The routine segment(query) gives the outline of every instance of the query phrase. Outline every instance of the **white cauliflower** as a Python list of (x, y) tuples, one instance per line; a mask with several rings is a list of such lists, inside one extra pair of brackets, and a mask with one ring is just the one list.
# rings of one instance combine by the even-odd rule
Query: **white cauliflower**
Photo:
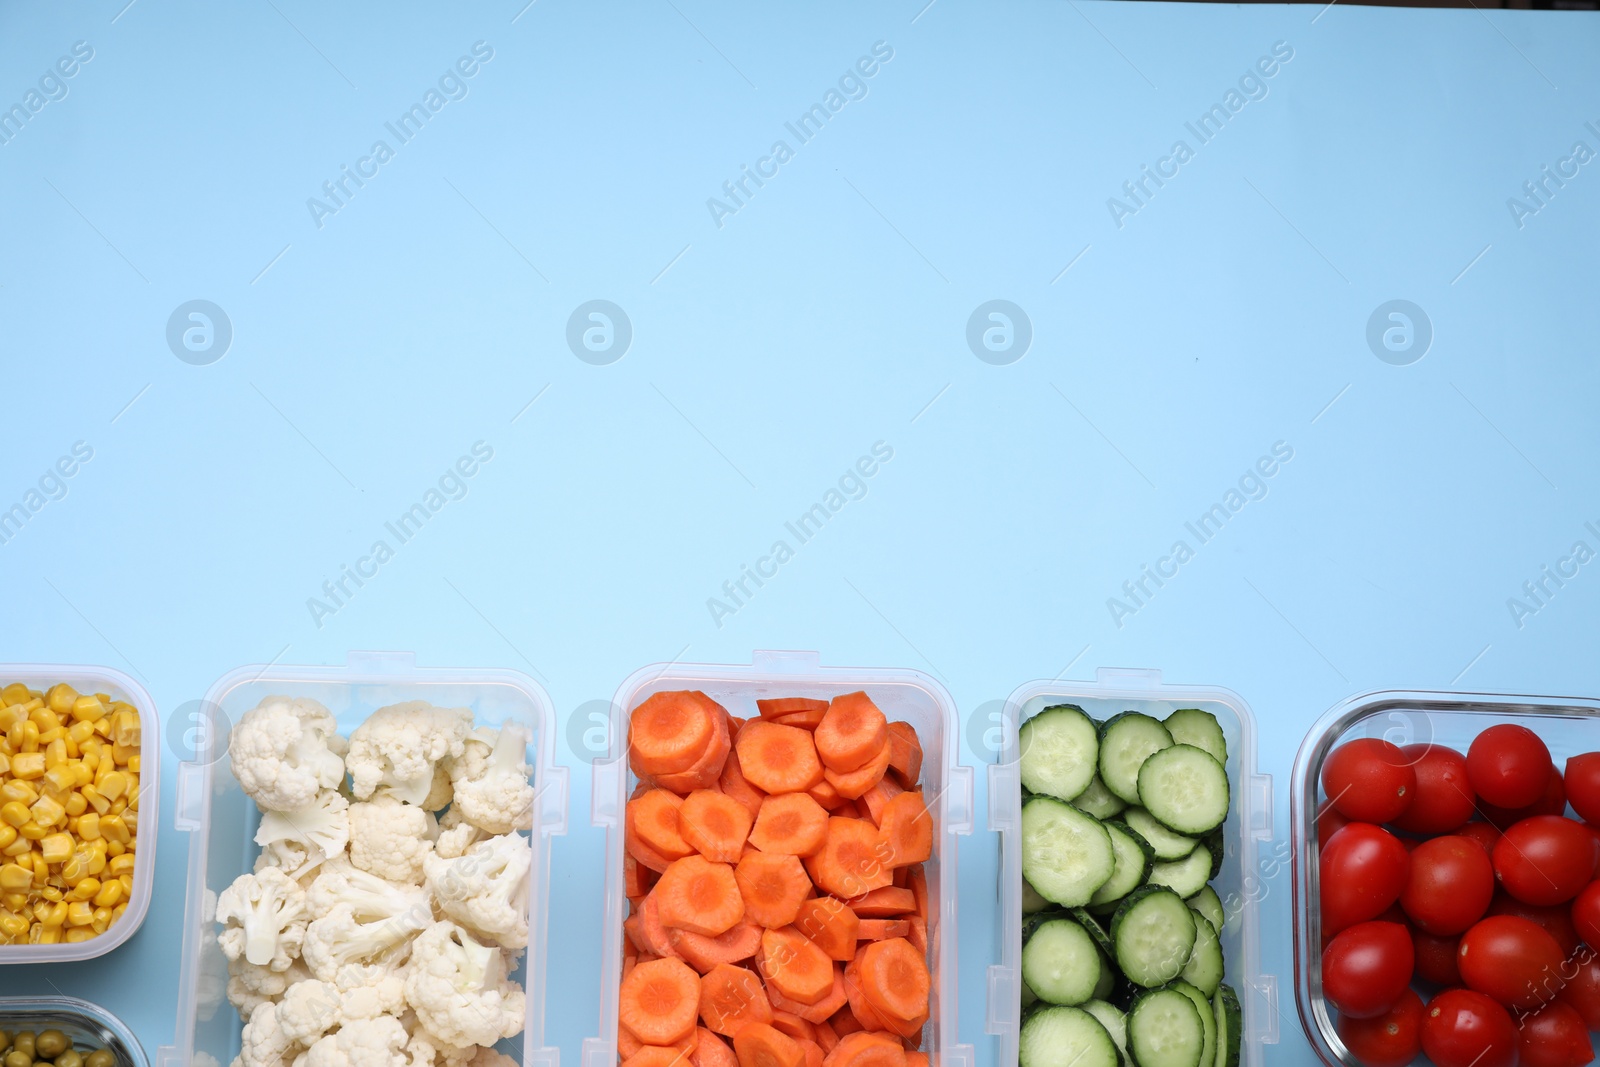
[(448, 859), (460, 858), (475, 844), (489, 836), (486, 832), (466, 821), (458, 809), (452, 807), (438, 819), (441, 831), (435, 845), (435, 854)]
[(435, 763), (461, 755), (463, 743), (472, 726), (472, 712), (467, 708), (440, 709), (424, 701), (412, 701), (379, 708), (352, 733), (346, 764), (351, 776), (354, 797), (365, 800), (380, 788), (402, 801), (421, 807), (433, 790)]
[(450, 768), (454, 792), (453, 807), (467, 821), (494, 835), (532, 829), (535, 792), (529, 781), (530, 769), (524, 759), (529, 732), (518, 723), (507, 723), (498, 731), (476, 729), (464, 746), (460, 757), (451, 761)]
[(329, 860), (308, 889), (307, 902), (311, 913), (319, 916), (328, 914), (339, 904), (349, 904), (354, 918), (361, 923), (379, 922), (414, 911), (420, 919), (418, 929), (432, 917), (427, 892), (418, 886), (397, 884), (355, 867), (348, 858), (341, 855)]
[(280, 997), (292, 982), (310, 977), (309, 972), (298, 960), (286, 971), (274, 971), (268, 967), (251, 964), (242, 958), (228, 961), (229, 977), (226, 984), (226, 997), (243, 1019), (248, 1020), (254, 1010), (262, 1004)]
[(533, 856), (528, 842), (516, 833), (492, 837), (473, 846), (465, 855), (454, 859), (430, 855), (424, 861), (426, 885), (445, 914), (475, 934), (510, 949), (526, 948), (528, 939), (527, 906), (528, 877)]
[(341, 1018), (342, 994), (335, 985), (312, 978), (295, 983), (288, 988), (276, 1005), (277, 1024), (290, 1041), (302, 1046), (309, 1046), (339, 1024)]
[(478, 1046), (462, 1048), (453, 1046), (429, 1033), (424, 1026), (417, 1024), (412, 1027), (412, 1036), (407, 1045), (407, 1051), (411, 1056), (410, 1067), (469, 1067)]
[(361, 923), (355, 917), (350, 903), (339, 903), (329, 912), (310, 923), (305, 932), (304, 962), (318, 979), (336, 984), (342, 989), (371, 983), (373, 972), (381, 973), (404, 960), (410, 946), (410, 939), (429, 924), (428, 915), (411, 910), (375, 922)]
[(305, 858), (295, 869), (295, 873), (303, 875), (308, 867), (313, 869), (325, 859), (343, 853), (349, 839), (348, 800), (335, 789), (320, 791), (309, 804), (292, 811), (269, 811), (264, 813), (254, 839), (256, 844), (263, 846), (293, 846), (306, 853)]
[(403, 1051), (409, 1036), (400, 1020), (388, 1015), (372, 1019), (348, 1020), (336, 1033), (322, 1038), (312, 1045), (304, 1056), (296, 1060), (296, 1067), (409, 1067), (409, 1059)]
[(258, 873), (240, 875), (218, 898), (216, 920), (226, 926), (219, 936), (219, 944), (228, 959), (235, 960), (243, 956), (249, 963), (283, 972), (300, 953), (307, 926), (305, 891), (288, 875), (278, 868), (269, 868)]
[(431, 812), (438, 812), (449, 806), (453, 798), (453, 785), (445, 760), (434, 765), (433, 776), (428, 794), (420, 806)]
[(312, 802), (321, 789), (337, 789), (344, 780), (344, 763), (338, 751), (345, 746), (332, 713), (314, 699), (275, 697), (265, 698), (258, 706), (245, 713), (231, 731), (228, 754), (233, 772), (243, 789), (263, 811), (294, 811)]
[(286, 1057), (294, 1048), (294, 1043), (278, 1024), (276, 1003), (269, 1001), (257, 1007), (244, 1026), (241, 1035), (241, 1051), (234, 1063), (240, 1067), (284, 1067)]
[(446, 1044), (461, 1047), (487, 1045), (522, 1032), (525, 1012), (525, 995), (522, 987), (507, 977), (507, 962), (504, 954), (493, 946), (481, 944), (459, 925), (447, 920), (430, 925), (413, 943), (411, 964), (406, 981), (406, 1000), (423, 1026)]
[(437, 825), (424, 809), (403, 803), (391, 794), (380, 794), (370, 801), (354, 803), (349, 809), (350, 833), (349, 850), (350, 860), (356, 867), (390, 881), (411, 885), (421, 884), (423, 872), (423, 858), (434, 849), (429, 834), (437, 835)]
[(288, 841), (280, 841), (264, 846), (253, 864), (253, 872), (258, 874), (269, 868), (280, 869), (303, 886), (308, 886), (315, 875), (318, 863), (313, 861), (313, 856), (301, 845)]
[(402, 968), (386, 968), (381, 972), (370, 975), (370, 980), (365, 984), (355, 985), (344, 990), (341, 1010), (345, 1020), (375, 1018), (382, 1015), (402, 1015), (407, 1009), (404, 994), (404, 982), (407, 969)]
[(518, 1061), (498, 1052), (491, 1047), (480, 1046), (473, 1057), (468, 1063), (469, 1067), (519, 1067)]

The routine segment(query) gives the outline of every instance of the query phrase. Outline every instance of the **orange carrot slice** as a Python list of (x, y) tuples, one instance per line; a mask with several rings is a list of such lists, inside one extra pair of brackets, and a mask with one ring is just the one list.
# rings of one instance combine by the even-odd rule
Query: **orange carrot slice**
[(848, 903), (858, 916), (865, 918), (881, 918), (908, 914), (915, 911), (915, 898), (911, 890), (887, 886), (869, 892), (858, 897), (849, 899)]
[(874, 941), (894, 938), (905, 938), (909, 937), (910, 923), (903, 919), (864, 919), (859, 922), (858, 937), (862, 940)]
[(702, 693), (686, 691), (656, 693), (637, 706), (630, 716), (629, 749), (630, 767), (641, 777), (686, 771), (701, 759), (710, 744), (718, 722), (720, 707)]
[(733, 1037), (743, 1025), (753, 1022), (767, 1023), (773, 1019), (773, 1011), (760, 978), (750, 970), (728, 964), (717, 964), (700, 979), (698, 1014), (705, 1028), (717, 1034)]
[(797, 1039), (805, 1053), (807, 1067), (822, 1067), (825, 1055), (821, 1047), (816, 1041), (808, 1039)]
[(840, 1039), (851, 1033), (862, 1031), (862, 1027), (847, 1004), (840, 1008), (828, 1021), (830, 1027)]
[(748, 723), (740, 733), (738, 751), (742, 773), (751, 784), (769, 793), (796, 792), (808, 790), (823, 778), (823, 769), (808, 731), (764, 721)]
[(866, 996), (860, 973), (861, 958), (859, 953), (856, 958), (844, 967), (843, 972), (850, 1010), (863, 1030), (895, 1032), (894, 1027), (906, 1025), (885, 1017), (874, 1008)]
[(925, 920), (929, 918), (927, 881), (925, 870), (920, 865), (910, 868), (909, 887), (913, 893), (916, 904), (915, 909), (916, 914)]
[(647, 953), (659, 957), (676, 957), (677, 953), (671, 944), (670, 933), (661, 921), (657, 896), (653, 891), (641, 901), (636, 917), (638, 921), (637, 929), (640, 937), (639, 947), (642, 953)]
[(625, 1060), (644, 1046), (641, 1041), (624, 1026), (619, 1025), (617, 1038), (618, 1052), (619, 1056)]
[(699, 972), (704, 974), (720, 963), (735, 963), (749, 958), (759, 951), (762, 927), (748, 921), (741, 921), (722, 934), (712, 937), (681, 929), (669, 930), (669, 943), (676, 953)]
[(690, 1060), (692, 1067), (738, 1067), (738, 1061), (729, 1045), (720, 1037), (701, 1026), (697, 1031), (697, 1040), (695, 1050), (691, 1055)]
[(834, 816), (829, 819), (827, 840), (818, 852), (806, 858), (805, 862), (813, 880), (820, 889), (842, 899), (861, 896), (868, 891), (892, 885), (892, 873), (885, 860), (885, 851), (879, 834), (871, 824), (862, 820)]
[(670, 1046), (640, 1045), (622, 1061), (622, 1067), (686, 1067), (692, 1058), (694, 1045), (681, 1044)]
[(846, 801), (829, 782), (824, 779), (805, 792), (821, 806), (830, 811), (837, 808)]
[[(691, 854), (695, 849), (681, 837), (679, 815), (683, 800), (669, 790), (657, 788), (648, 791), (626, 805), (626, 831), (650, 853), (666, 858), (669, 862)], [(636, 854), (636, 859), (646, 863), (645, 858)]]
[(757, 816), (764, 794), (753, 786), (743, 777), (736, 746), (728, 754), (718, 784), (724, 794), (736, 800), (748, 810), (752, 818)]
[[(863, 691), (836, 696), (815, 729), (815, 742), (820, 759), (829, 770), (842, 773), (856, 771), (875, 759), (888, 742), (887, 719)], [(889, 759), (886, 752), (883, 761), (886, 768)]]
[(815, 1004), (824, 999), (832, 989), (835, 970), (833, 963), (819, 948), (793, 927), (780, 930), (766, 930), (762, 938), (761, 966), (770, 989), (790, 1000), (805, 1004)]
[(873, 822), (881, 825), (884, 809), (890, 800), (905, 791), (893, 777), (887, 775), (858, 799), (858, 806), (864, 803), (867, 809), (867, 813)]
[(827, 769), (824, 776), (840, 795), (848, 799), (854, 799), (863, 795), (882, 779), (888, 767), (890, 746), (886, 742), (860, 767), (847, 773)]
[[(922, 1030), (918, 1029), (914, 1034), (908, 1035), (902, 1037), (902, 1043), (907, 1052), (909, 1063), (909, 1057), (919, 1049), (922, 1041)], [(926, 1064), (926, 1058), (925, 1056), (922, 1063)]]
[(745, 1025), (733, 1036), (734, 1048), (740, 1067), (806, 1067), (805, 1054), (800, 1044), (767, 1023), (752, 1022)]
[[(929, 1060), (926, 1053), (910, 1050), (906, 1051), (906, 1063), (905, 1067), (929, 1067)], [(920, 1032), (917, 1039), (920, 1044)]]
[(830, 1024), (825, 1020), (814, 1024), (816, 1039), (826, 1055), (840, 1040)]
[(933, 842), (933, 817), (925, 805), (920, 791), (906, 791), (898, 794), (885, 805), (879, 823), (880, 834), (891, 852), (889, 864), (898, 867), (925, 862), (931, 858)]
[(675, 959), (662, 959), (638, 964), (621, 985), (619, 1004), (619, 1019), (624, 1026), (646, 1044), (669, 1045), (690, 1035), (694, 1030), (699, 1009), (700, 979), (685, 963)]
[(860, 954), (859, 974), (862, 988), (867, 1000), (880, 1016), (890, 1022), (923, 1019), (927, 1017), (930, 977), (923, 958), (905, 938), (893, 938), (869, 944)]
[(909, 930), (907, 938), (916, 950), (926, 958), (928, 951), (927, 926), (926, 920), (920, 916), (914, 915), (907, 919)]
[(815, 730), (824, 718), (825, 712), (812, 710), (783, 715), (770, 720), (779, 724), (793, 726), (800, 729)]
[(843, 962), (853, 959), (856, 953), (859, 922), (857, 915), (848, 905), (830, 895), (805, 900), (801, 905), (794, 923), (795, 927), (816, 944), (831, 959)]
[(815, 1032), (812, 1024), (798, 1016), (786, 1011), (774, 1009), (772, 1023), (776, 1029), (797, 1040), (814, 1040)]
[(655, 881), (654, 874), (651, 869), (639, 863), (633, 853), (625, 850), (623, 858), (624, 884), (624, 895), (630, 899), (641, 898), (648, 893)]
[(762, 719), (774, 719), (784, 715), (802, 713), (810, 711), (825, 712), (829, 705), (828, 701), (798, 697), (760, 699), (756, 701)]
[(732, 867), (724, 863), (713, 863), (700, 856), (690, 856), (674, 861), (662, 875), (651, 895), (657, 902), (661, 924), (666, 927), (683, 929), (713, 937), (731, 928), (745, 916), (745, 903)]
[(914, 788), (919, 780), (923, 755), (920, 743), (914, 728), (907, 722), (889, 723), (888, 729), (891, 748), (890, 763), (906, 788)]
[(734, 871), (738, 892), (743, 896), (743, 913), (751, 921), (768, 928), (786, 927), (793, 923), (801, 905), (812, 888), (800, 859), (790, 855), (771, 854), (757, 851), (749, 853), (740, 859)]
[(716, 862), (736, 863), (741, 855), (752, 825), (751, 815), (741, 802), (720, 792), (702, 789), (691, 793), (684, 801), (678, 813), (680, 836), (708, 859)]
[(726, 712), (718, 705), (706, 698), (712, 709), (713, 721), (713, 730), (710, 742), (697, 760), (687, 769), (678, 773), (658, 774), (653, 776), (657, 785), (685, 795), (697, 789), (708, 788), (718, 781), (731, 746), (731, 737)]
[(843, 967), (834, 964), (834, 981), (828, 993), (815, 1004), (807, 1004), (786, 998), (769, 984), (768, 995), (775, 1011), (782, 1011), (814, 1024), (821, 1024), (848, 1005), (848, 996), (843, 979)]
[(807, 793), (785, 793), (765, 797), (749, 835), (750, 842), (763, 852), (800, 856), (809, 855), (821, 847), (827, 835), (828, 812)]
[(825, 1057), (823, 1067), (906, 1067), (906, 1054), (900, 1042), (885, 1034), (866, 1032), (857, 1032), (843, 1036), (833, 1050)]

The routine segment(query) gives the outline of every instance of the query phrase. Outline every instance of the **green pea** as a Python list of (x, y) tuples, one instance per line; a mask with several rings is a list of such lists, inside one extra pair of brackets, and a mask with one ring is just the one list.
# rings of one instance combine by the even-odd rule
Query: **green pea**
[(54, 1062), (55, 1067), (83, 1067), (84, 1059), (80, 1053), (72, 1049), (68, 1049), (57, 1056)]
[(13, 1049), (4, 1058), (4, 1067), (33, 1067), (34, 1062), (32, 1056), (18, 1049)]
[(0, 1030), (0, 1054), (10, 1049), (12, 1041), (12, 1037), (10, 1032), (5, 1030)]
[(52, 1060), (71, 1047), (71, 1041), (62, 1031), (55, 1029), (48, 1029), (38, 1035), (35, 1042), (35, 1051), (38, 1058)]
[(106, 1049), (98, 1049), (89, 1054), (84, 1061), (84, 1067), (115, 1067), (116, 1059), (113, 1053)]
[[(13, 1051), (22, 1053), (31, 1061), (35, 1056), (36, 1034), (29, 1029), (16, 1033), (13, 1040)], [(12, 1067), (8, 1060), (7, 1067)]]

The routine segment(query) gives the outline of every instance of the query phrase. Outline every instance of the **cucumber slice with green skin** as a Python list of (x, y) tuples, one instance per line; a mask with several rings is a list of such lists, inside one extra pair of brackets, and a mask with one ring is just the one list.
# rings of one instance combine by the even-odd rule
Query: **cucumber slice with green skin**
[(1106, 1030), (1122, 1057), (1124, 1064), (1128, 1062), (1126, 1013), (1105, 1000), (1097, 999), (1086, 1002), (1078, 1007), (1096, 1018)]
[(1154, 754), (1173, 745), (1172, 736), (1159, 721), (1141, 713), (1129, 711), (1113, 717), (1101, 727), (1099, 742), (1099, 775), (1109, 791), (1129, 804), (1141, 804), (1138, 787), (1139, 776), (1143, 763)]
[(1114, 959), (1114, 946), (1108, 932), (1097, 918), (1083, 908), (1075, 908), (1070, 910), (1071, 915), (1089, 934), (1108, 959)]
[(1215, 889), (1208, 885), (1186, 901), (1190, 907), (1205, 918), (1219, 934), (1226, 923), (1226, 912), (1223, 904)]
[(1168, 988), (1175, 989), (1188, 997), (1195, 1007), (1197, 1013), (1201, 1020), (1204, 1032), (1204, 1042), (1200, 1062), (1203, 1067), (1213, 1064), (1215, 1060), (1217, 1031), (1214, 1012), (1209, 996), (1188, 982), (1179, 979), (1169, 984)]
[(1200, 709), (1177, 709), (1162, 722), (1177, 744), (1187, 744), (1201, 749), (1225, 765), (1227, 761), (1227, 746), (1223, 730), (1214, 716)]
[(1123, 821), (1150, 845), (1157, 861), (1168, 861), (1181, 859), (1190, 854), (1197, 842), (1195, 838), (1177, 833), (1162, 825), (1151, 813), (1140, 807), (1130, 807), (1123, 814)]
[(1192, 953), (1196, 936), (1195, 924), (1198, 917), (1176, 892), (1164, 887), (1146, 886), (1132, 893), (1118, 909), (1113, 919), (1110, 932), (1115, 948), (1115, 960), (1124, 977), (1145, 989), (1160, 986), (1179, 976)]
[(1021, 725), (1019, 738), (1020, 752), (1019, 770), (1022, 786), (1031, 792), (1069, 801), (1083, 793), (1095, 775), (1099, 747), (1096, 723), (1080, 708), (1073, 705), (1058, 705), (1044, 709)]
[(1097, 773), (1091, 780), (1087, 788), (1072, 801), (1073, 805), (1092, 817), (1103, 820), (1109, 819), (1123, 812), (1127, 807), (1127, 803), (1108, 790)]
[(1119, 1067), (1119, 1050), (1108, 1032), (1095, 1016), (1077, 1007), (1051, 1006), (1037, 1009), (1023, 1022), (1019, 1036), (1019, 1067)]
[(1224, 983), (1213, 998), (1213, 1006), (1217, 1029), (1217, 1051), (1215, 1067), (1238, 1067), (1240, 1061), (1242, 1013), (1237, 996), (1231, 987)]
[(1024, 979), (1021, 983), (1020, 1002), (1022, 1009), (1026, 1010), (1031, 1006), (1038, 1002), (1038, 997)]
[(1193, 896), (1206, 886), (1212, 866), (1212, 857), (1204, 844), (1198, 844), (1188, 856), (1180, 860), (1153, 864), (1146, 884), (1167, 886), (1183, 898)]
[(1111, 996), (1115, 989), (1117, 980), (1114, 966), (1108, 957), (1103, 962), (1100, 973), (1100, 977), (1095, 986), (1093, 998), (1102, 1001)]
[(1114, 868), (1111, 876), (1096, 892), (1089, 902), (1093, 906), (1105, 905), (1126, 896), (1149, 878), (1154, 860), (1154, 852), (1150, 845), (1123, 821), (1107, 821), (1102, 824), (1110, 837), (1114, 858)]
[(1221, 986), (1225, 970), (1225, 964), (1218, 931), (1208, 920), (1197, 922), (1195, 944), (1189, 959), (1180, 975), (1180, 980), (1194, 987), (1207, 998), (1213, 996)]
[(1220, 826), (1202, 839), (1202, 843), (1210, 852), (1212, 856), (1212, 864), (1211, 871), (1208, 881), (1214, 880), (1220, 875), (1224, 860), (1226, 847), (1226, 839), (1222, 828)]
[(1201, 1067), (1205, 1044), (1205, 1028), (1195, 1004), (1185, 993), (1173, 988), (1149, 990), (1135, 1000), (1128, 1017), (1129, 1047), (1134, 1061), (1141, 1067)]
[(1053, 906), (1049, 901), (1045, 900), (1027, 880), (1023, 878), (1021, 902), (1023, 915), (1044, 911)]
[(1101, 953), (1095, 941), (1081, 925), (1072, 919), (1063, 917), (1041, 923), (1032, 929), (1023, 946), (1021, 964), (1022, 978), (1042, 1000), (1058, 1005), (1076, 1005), (1093, 998), (1103, 970)]
[(1138, 773), (1137, 796), (1143, 807), (1162, 824), (1180, 834), (1203, 835), (1222, 825), (1227, 816), (1230, 800), (1230, 790), (1226, 771), (1222, 765), (1201, 749), (1187, 745), (1173, 745), (1151, 755), (1142, 764)]
[(1045, 899), (1067, 908), (1086, 905), (1094, 894), (1111, 876), (1115, 866), (1114, 856), (1109, 834), (1100, 823), (1064, 802), (1045, 797), (1035, 797), (1023, 806), (1021, 817), (1021, 860), (1023, 875)]

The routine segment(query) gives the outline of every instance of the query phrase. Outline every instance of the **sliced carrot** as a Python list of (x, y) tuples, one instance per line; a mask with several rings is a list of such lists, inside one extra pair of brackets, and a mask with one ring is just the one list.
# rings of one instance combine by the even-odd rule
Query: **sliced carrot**
[(825, 1020), (814, 1024), (816, 1039), (823, 1050), (825, 1054), (829, 1051), (841, 1040), (829, 1023)]
[(619, 1004), (620, 1023), (646, 1044), (669, 1045), (693, 1033), (699, 1010), (700, 978), (682, 960), (662, 959), (636, 965), (621, 986)]
[(862, 940), (874, 941), (895, 938), (905, 938), (909, 937), (910, 923), (903, 919), (862, 919), (859, 924), (858, 937)]
[(741, 921), (722, 934), (712, 937), (681, 929), (669, 930), (670, 945), (679, 956), (702, 974), (722, 963), (735, 963), (748, 959), (759, 951), (762, 927), (748, 921)]
[(711, 740), (697, 761), (684, 771), (667, 774), (657, 774), (653, 776), (657, 785), (671, 789), (680, 794), (686, 795), (697, 789), (708, 788), (718, 781), (731, 746), (731, 737), (726, 712), (712, 701), (714, 727)]
[(850, 1011), (864, 1030), (873, 1031), (892, 1031), (894, 1023), (879, 1013), (872, 1005), (866, 996), (860, 973), (860, 954), (856, 958), (844, 967), (843, 972)]
[(773, 1011), (760, 978), (748, 969), (727, 964), (717, 964), (700, 979), (698, 1013), (704, 1027), (717, 1034), (733, 1037), (743, 1025), (753, 1022), (767, 1023), (773, 1019)]
[(881, 918), (904, 915), (915, 911), (915, 898), (911, 890), (887, 886), (869, 892), (858, 897), (849, 899), (849, 906), (862, 918)]
[(815, 730), (823, 720), (825, 712), (812, 710), (783, 715), (769, 721), (808, 730)]
[(733, 863), (739, 859), (752, 826), (751, 814), (741, 802), (720, 792), (703, 789), (691, 793), (684, 801), (678, 815), (680, 834), (685, 841), (708, 859), (718, 862)]
[[(929, 1060), (927, 1054), (917, 1051), (908, 1047), (906, 1054), (906, 1067), (929, 1067)], [(908, 1045), (913, 1043), (920, 1045), (921, 1032), (914, 1039), (906, 1039)]]
[(829, 705), (828, 701), (799, 697), (757, 699), (756, 703), (762, 719), (773, 719), (785, 715), (810, 711), (825, 712)]
[(847, 1004), (840, 1008), (828, 1021), (830, 1027), (840, 1039), (851, 1033), (862, 1031), (862, 1027)]
[(908, 789), (916, 787), (919, 778), (923, 756), (922, 749), (914, 727), (905, 722), (892, 722), (888, 727), (891, 748), (890, 765), (901, 779), (901, 783)]
[[(836, 772), (854, 772), (875, 759), (888, 740), (887, 721), (883, 713), (863, 691), (834, 697), (814, 734), (819, 757), (827, 768)], [(887, 768), (887, 754), (883, 762)]]
[(883, 844), (877, 830), (867, 821), (834, 816), (829, 819), (827, 840), (819, 851), (806, 859), (805, 863), (814, 881), (821, 890), (843, 899), (860, 896), (872, 890), (892, 885), (891, 870), (885, 862)]
[(925, 919), (917, 915), (912, 915), (907, 920), (909, 930), (906, 936), (915, 949), (926, 958), (928, 952), (927, 923)]
[(894, 868), (893, 885), (900, 888), (909, 888), (909, 875), (912, 868), (908, 866)]
[(890, 746), (885, 742), (862, 766), (847, 773), (827, 769), (824, 776), (844, 798), (854, 799), (863, 795), (883, 778), (888, 766)]
[(831, 811), (829, 815), (852, 819), (861, 819), (865, 817), (858, 799), (842, 798), (838, 806)]
[(839, 795), (836, 789), (825, 779), (805, 792), (821, 806), (830, 811), (845, 803), (845, 798)]
[(648, 893), (654, 882), (650, 869), (640, 864), (632, 853), (625, 850), (623, 858), (624, 895), (630, 899), (641, 898)]
[(735, 744), (728, 754), (718, 783), (723, 793), (737, 801), (747, 809), (753, 819), (757, 816), (764, 794), (751, 785), (743, 776)]
[(807, 1067), (822, 1067), (826, 1055), (818, 1042), (808, 1039), (800, 1039), (799, 1043), (805, 1052)]
[(799, 1016), (786, 1011), (774, 1009), (772, 1023), (775, 1028), (797, 1040), (814, 1040), (815, 1032), (812, 1024)]
[[(695, 849), (681, 837), (679, 815), (683, 800), (668, 789), (655, 788), (629, 802), (626, 807), (625, 830), (645, 849), (670, 861), (690, 855)], [(636, 854), (636, 858), (650, 866), (645, 857)]]
[(884, 809), (888, 802), (905, 791), (893, 777), (887, 775), (858, 799), (858, 807), (862, 804), (866, 805), (868, 815), (873, 822), (881, 825)]
[(635, 965), (661, 959), (666, 957), (659, 956), (652, 953), (644, 952), (640, 952), (633, 960)]
[(806, 1067), (805, 1053), (800, 1044), (767, 1023), (752, 1022), (745, 1025), (733, 1036), (734, 1048), (740, 1067)]
[(820, 949), (797, 930), (791, 927), (780, 930), (766, 930), (762, 938), (761, 966), (770, 989), (787, 999), (804, 1004), (815, 1004), (824, 999), (833, 988), (835, 969), (833, 963)]
[(736, 737), (738, 732), (748, 720), (746, 718), (729, 715), (727, 718), (730, 735), (730, 739)]
[(808, 794), (802, 792), (769, 795), (764, 800), (749, 835), (750, 842), (763, 852), (801, 856), (809, 855), (821, 847), (827, 835), (828, 812)]
[(622, 1067), (678, 1067), (689, 1063), (693, 1051), (693, 1047), (641, 1045), (622, 1061)]
[(906, 1054), (899, 1041), (881, 1033), (859, 1032), (844, 1036), (824, 1060), (824, 1067), (906, 1067)]
[(786, 927), (794, 922), (799, 909), (812, 887), (799, 857), (755, 851), (742, 857), (733, 871), (738, 891), (743, 896), (743, 913), (751, 921), (768, 928)]
[(768, 995), (775, 1011), (783, 1011), (814, 1024), (821, 1024), (848, 1005), (848, 996), (843, 979), (843, 967), (835, 963), (833, 984), (826, 995), (814, 1004), (808, 1004), (785, 997), (773, 987), (769, 986)]
[(794, 923), (795, 927), (816, 944), (831, 959), (843, 962), (853, 959), (856, 953), (859, 921), (855, 912), (843, 902), (831, 896), (823, 896), (806, 900), (801, 905)]
[(879, 824), (880, 833), (891, 853), (889, 864), (898, 867), (925, 862), (931, 858), (933, 842), (933, 817), (925, 805), (921, 791), (902, 791), (885, 805)]
[(656, 692), (635, 708), (630, 716), (629, 747), (630, 767), (641, 777), (686, 771), (702, 758), (712, 740), (722, 709), (702, 693), (689, 691)]
[(656, 900), (661, 923), (666, 927), (683, 929), (713, 937), (731, 928), (745, 916), (745, 904), (732, 867), (724, 863), (715, 863), (697, 855), (676, 860), (662, 875), (651, 895)]
[(867, 1000), (880, 1016), (891, 1022), (916, 1020), (927, 1016), (930, 978), (923, 956), (904, 938), (892, 938), (872, 943), (862, 950), (859, 957), (859, 972), (862, 988)]
[(619, 1025), (617, 1039), (618, 1053), (621, 1058), (625, 1060), (643, 1047), (643, 1043), (624, 1026)]
[(925, 920), (929, 918), (927, 881), (925, 869), (920, 866), (910, 867), (909, 887), (912, 891), (916, 902), (915, 913)]
[[(642, 936), (639, 932), (639, 918), (636, 914), (628, 917), (623, 923), (623, 930), (625, 935), (624, 952), (625, 960), (638, 955), (638, 951), (642, 948), (641, 941)], [(629, 950), (630, 947), (634, 950), (630, 954)]]
[(769, 793), (798, 792), (807, 790), (823, 778), (823, 767), (817, 755), (811, 734), (807, 731), (766, 721), (748, 723), (740, 733), (738, 751), (742, 773), (751, 784)]
[(631, 943), (625, 943), (625, 949), (622, 973), (622, 977), (626, 978), (638, 961), (638, 953), (636, 949), (631, 953), (626, 950), (632, 946)]
[(660, 919), (658, 896), (653, 891), (641, 901), (636, 917), (638, 921), (639, 947), (642, 954), (646, 953), (658, 957), (676, 957), (677, 953), (672, 945), (669, 932)]
[(701, 1026), (696, 1033), (697, 1040), (695, 1049), (690, 1059), (692, 1067), (738, 1067), (738, 1061), (729, 1045), (720, 1037)]

